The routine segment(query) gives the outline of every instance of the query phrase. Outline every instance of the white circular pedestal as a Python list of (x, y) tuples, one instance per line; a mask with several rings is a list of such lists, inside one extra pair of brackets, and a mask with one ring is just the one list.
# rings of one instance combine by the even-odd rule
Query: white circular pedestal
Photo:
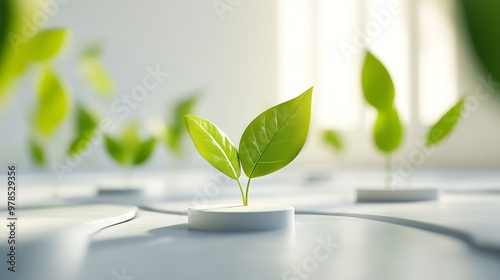
[(192, 207), (188, 208), (188, 228), (192, 230), (213, 231), (260, 231), (282, 229), (294, 227), (294, 207), (283, 205), (252, 205), (248, 206), (236, 205), (225, 205), (220, 204), (216, 205), (208, 205)]
[(123, 188), (113, 187), (102, 187), (98, 188), (98, 196), (110, 197), (111, 196), (143, 196), (144, 192), (145, 191), (141, 188), (135, 187), (127, 187)]
[(437, 200), (439, 196), (439, 191), (435, 188), (428, 188), (424, 189), (409, 189), (395, 190), (373, 189), (357, 189), (357, 201), (364, 202), (403, 202), (416, 201), (433, 200)]

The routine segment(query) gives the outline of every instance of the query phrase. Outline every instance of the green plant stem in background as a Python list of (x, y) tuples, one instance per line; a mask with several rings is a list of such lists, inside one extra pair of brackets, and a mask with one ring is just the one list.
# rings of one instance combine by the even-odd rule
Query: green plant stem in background
[(402, 141), (404, 132), (396, 107), (394, 106), (395, 90), (391, 76), (382, 62), (368, 51), (366, 53), (361, 75), (361, 80), (364, 99), (377, 111), (377, 117), (375, 123), (373, 136), (375, 145), (385, 156), (386, 187), (392, 190), (392, 165), (390, 155), (394, 151), (400, 146)]
[(386, 154), (385, 157), (385, 164), (386, 182), (386, 186), (387, 188), (392, 190), (393, 189), (392, 182), (392, 163), (391, 156), (390, 154)]

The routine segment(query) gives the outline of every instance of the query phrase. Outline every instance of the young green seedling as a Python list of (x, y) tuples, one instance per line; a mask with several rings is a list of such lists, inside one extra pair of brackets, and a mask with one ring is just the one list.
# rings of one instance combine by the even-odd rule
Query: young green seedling
[(461, 99), (442, 116), (428, 131), (426, 145), (430, 147), (438, 144), (442, 142), (446, 138), (450, 135), (454, 128), (456, 126), (460, 119), (466, 97)]
[[(254, 119), (245, 130), (240, 140), (238, 150), (228, 137), (218, 127), (207, 120), (197, 116), (191, 115), (186, 116), (187, 128), (196, 148), (203, 158), (220, 171), (238, 183), (244, 207), (248, 206), (249, 190), (251, 179), (270, 174), (281, 169), (290, 163), (300, 152), (306, 140), (309, 128), (311, 112), (312, 87), (297, 97), (267, 110)], [(241, 167), (248, 178), (245, 192), (240, 181)]]
[(114, 161), (123, 166), (128, 166), (128, 167), (141, 165), (147, 161), (152, 154), (156, 143), (156, 139), (152, 137), (145, 140), (140, 140), (138, 133), (138, 124), (132, 123), (125, 128), (119, 138), (114, 138), (105, 134), (105, 146), (108, 153)]
[(394, 105), (395, 91), (391, 76), (382, 63), (367, 50), (362, 71), (361, 80), (364, 99), (374, 108), (377, 110), (377, 117), (374, 128), (374, 141), (376, 146), (381, 152), (385, 154), (386, 162), (386, 186), (392, 189), (392, 170), (391, 155), (401, 144), (403, 136), (403, 130), (397, 110)]

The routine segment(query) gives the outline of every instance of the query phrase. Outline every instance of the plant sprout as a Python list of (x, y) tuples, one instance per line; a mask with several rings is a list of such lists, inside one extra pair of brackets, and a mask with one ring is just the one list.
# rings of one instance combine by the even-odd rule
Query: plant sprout
[(105, 134), (105, 146), (108, 153), (114, 161), (123, 166), (137, 166), (146, 162), (152, 154), (157, 140), (153, 137), (143, 140), (139, 139), (138, 126), (135, 122), (125, 127), (125, 128), (119, 138), (114, 138)]
[(361, 81), (364, 99), (374, 108), (377, 110), (377, 117), (374, 128), (374, 141), (376, 146), (385, 156), (386, 187), (392, 188), (392, 168), (391, 155), (401, 144), (403, 136), (403, 130), (397, 110), (394, 105), (395, 89), (390, 75), (383, 64), (373, 55), (367, 50), (362, 70)]
[[(221, 172), (237, 182), (239, 187), (244, 207), (248, 205), (250, 183), (252, 179), (270, 174), (281, 169), (290, 163), (300, 152), (307, 138), (310, 122), (312, 93), (312, 87), (302, 94), (295, 98), (280, 104), (267, 110), (254, 119), (246, 128), (240, 140), (238, 150), (223, 131), (206, 119), (192, 115), (186, 115), (187, 128), (196, 148), (203, 158)], [(248, 179), (245, 192), (240, 181), (241, 167)]]

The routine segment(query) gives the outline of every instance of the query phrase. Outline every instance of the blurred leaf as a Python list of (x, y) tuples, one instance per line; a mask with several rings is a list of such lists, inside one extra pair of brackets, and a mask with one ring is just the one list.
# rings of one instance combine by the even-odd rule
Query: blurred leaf
[(427, 136), (427, 140), (426, 144), (429, 146), (435, 145), (439, 143), (449, 136), (453, 129), (456, 125), (460, 119), (461, 114), (464, 104), (465, 98), (463, 98), (445, 113), (430, 129)]
[(46, 163), (46, 158), (43, 149), (39, 143), (38, 143), (33, 139), (31, 139), (29, 144), (30, 146), (30, 152), (32, 160), (38, 165), (40, 166), (44, 166)]
[(81, 71), (84, 79), (92, 89), (102, 96), (107, 97), (113, 95), (115, 89), (115, 85), (113, 80), (111, 76), (106, 68), (102, 62), (100, 57), (102, 51), (101, 46), (97, 45), (90, 45), (84, 52), (81, 58)]
[(138, 150), (140, 145), (141, 145), (141, 141), (138, 134), (138, 127), (137, 123), (131, 123), (130, 125), (126, 126), (121, 135), (121, 144), (124, 150), (125, 154), (126, 160), (128, 163), (132, 163)]
[[(29, 50), (30, 40), (34, 34), (40, 27), (37, 22), (30, 20), (35, 13), (40, 12), (41, 7), (37, 1), (1, 0), (3, 7), (0, 8), (1, 13), (5, 13), (6, 17), (0, 14), (0, 19), (7, 23), (7, 41), (3, 43), (3, 48), (0, 53), (0, 106), (8, 102), (4, 102), (11, 93), (15, 92), (15, 87), (20, 77), (25, 71), (31, 59), (31, 55)], [(38, 52), (38, 45), (34, 51)]]
[(35, 116), (35, 128), (43, 135), (48, 135), (52, 134), (56, 127), (63, 121), (66, 116), (68, 111), (69, 103), (66, 90), (63, 87), (54, 72), (53, 73), (49, 67), (43, 67), (42, 70), (41, 79), (38, 88), (38, 107)]
[(68, 39), (70, 33), (69, 29), (59, 28), (61, 29), (51, 29), (43, 30), (35, 34), (30, 40), (25, 50), (27, 58), (28, 56), (31, 61), (44, 61), (52, 59), (60, 53)]
[(180, 151), (180, 138), (176, 131), (171, 125), (167, 124), (165, 126), (165, 137), (167, 145), (167, 146), (171, 151), (178, 152)]
[(119, 139), (106, 136), (106, 147), (108, 152), (114, 160), (123, 165), (139, 165), (144, 163), (151, 155), (154, 149), (156, 142), (157, 141), (153, 138), (143, 141), (139, 138), (138, 131), (138, 126), (135, 122), (125, 127)]
[(236, 148), (229, 138), (215, 125), (206, 119), (197, 116), (187, 115), (185, 118), (187, 128), (196, 148), (203, 158), (209, 162), (213, 166), (220, 171), (231, 178), (236, 180), (240, 177), (241, 169), (238, 156), (238, 152)]
[(11, 27), (12, 22), (11, 18), (12, 14), (12, 7), (13, 3), (11, 2), (14, 0), (4, 0), (0, 1), (0, 65), (1, 65), (6, 52), (4, 51), (8, 46), (8, 34)]
[(150, 138), (150, 139), (143, 142), (141, 144), (138, 148), (137, 152), (134, 157), (133, 165), (139, 165), (147, 161), (152, 154), (153, 151), (156, 143), (156, 139), (152, 138)]
[(77, 129), (77, 134), (75, 138), (71, 143), (68, 153), (69, 155), (73, 155), (78, 153), (82, 150), (86, 148), (90, 142), (90, 140), (97, 127), (97, 122), (95, 118), (86, 108), (82, 106), (78, 106), (77, 111), (76, 125)]
[(8, 95), (12, 90), (12, 88), (19, 75), (25, 68), (25, 59), (24, 55), (21, 55), (20, 49), (22, 49), (27, 41), (28, 40), (19, 35), (21, 31), (21, 19), (26, 16), (26, 9), (23, 7), (28, 5), (27, 1), (7, 0), (2, 0), (0, 6), (0, 79), (0, 105), (5, 105), (4, 101)]
[[(491, 0), (487, 1), (469, 0), (458, 0), (462, 7), (460, 15), (464, 15), (464, 31), (470, 38), (472, 50), (475, 51), (476, 57), (485, 69), (488, 74), (491, 74), (494, 81), (500, 81), (500, 52), (498, 51), (500, 47), (500, 22), (497, 17), (500, 13), (500, 1)], [(494, 92), (498, 94), (500, 92), (496, 89)]]
[(367, 50), (362, 72), (362, 87), (365, 100), (379, 111), (386, 111), (392, 109), (395, 92), (394, 86), (390, 75), (382, 63)]
[(403, 129), (396, 109), (392, 108), (394, 109), (384, 112), (379, 110), (375, 125), (374, 134), (374, 138), (377, 148), (381, 151), (385, 153), (389, 153), (394, 150), (398, 148), (402, 141), (403, 133)]
[(340, 136), (339, 133), (333, 130), (327, 130), (323, 131), (323, 140), (336, 151), (339, 152), (343, 149), (343, 144)]
[(113, 138), (109, 136), (105, 135), (105, 146), (108, 153), (116, 162), (120, 164), (125, 165), (127, 164), (126, 158), (125, 151), (123, 148), (120, 143)]
[(302, 94), (295, 98), (266, 110), (251, 122), (245, 130), (240, 141), (239, 149), (241, 164), (247, 177), (252, 178), (263, 176), (274, 172), (288, 165), (300, 152), (307, 138), (310, 123), (311, 109), (311, 103), (313, 86)]
[(88, 130), (92, 130), (96, 128), (97, 124), (96, 118), (94, 117), (92, 113), (83, 106), (78, 106), (77, 113), (77, 129), (80, 131)]
[(173, 122), (166, 127), (166, 136), (167, 144), (170, 149), (175, 152), (180, 152), (180, 144), (184, 135), (186, 128), (184, 116), (191, 114), (196, 103), (198, 99), (198, 95), (193, 95), (176, 104), (174, 111)]

